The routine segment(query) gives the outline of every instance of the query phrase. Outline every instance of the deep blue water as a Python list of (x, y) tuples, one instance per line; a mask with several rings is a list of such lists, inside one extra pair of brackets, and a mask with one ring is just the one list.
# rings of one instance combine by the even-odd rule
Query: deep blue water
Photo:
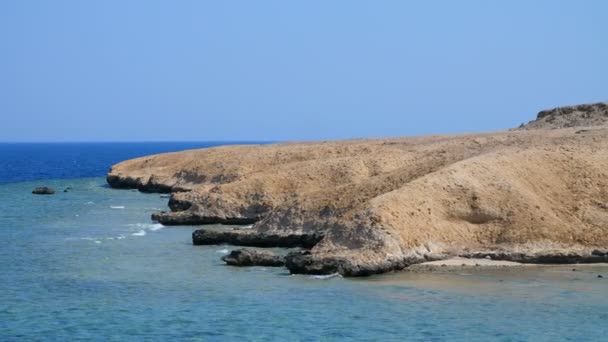
[(0, 143), (0, 184), (31, 180), (93, 177), (105, 175), (111, 165), (127, 159), (158, 153), (169, 152), (228, 144), (246, 143), (248, 142), (165, 142), (159, 143), (152, 143)]
[[(236, 268), (225, 266), (219, 259), (231, 246), (192, 246), (191, 239), (192, 227), (164, 227), (149, 220), (150, 213), (166, 208), (166, 200), (158, 195), (106, 188), (103, 176), (112, 163), (131, 157), (204, 145), (206, 144), (167, 144), (1, 145), (0, 228), (0, 341), (43, 340), (155, 341), (178, 340), (209, 341), (242, 340), (308, 341), (329, 340), (402, 341), (603, 341), (608, 337), (608, 280), (597, 278), (598, 273), (608, 274), (606, 267), (596, 267), (573, 273), (570, 267), (508, 271), (443, 274), (414, 274), (405, 272), (360, 279), (325, 278), (289, 274), (282, 268)], [(33, 196), (31, 188), (42, 184), (61, 189), (70, 186), (72, 190), (51, 196)], [(213, 229), (231, 229), (224, 225)]]

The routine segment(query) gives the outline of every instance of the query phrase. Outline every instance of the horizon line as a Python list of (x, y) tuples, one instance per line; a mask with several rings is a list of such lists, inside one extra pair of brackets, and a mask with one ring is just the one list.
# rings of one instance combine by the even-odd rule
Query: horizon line
[(270, 143), (279, 142), (282, 140), (92, 140), (86, 141), (84, 140), (80, 141), (76, 140), (72, 141), (44, 141), (0, 141), (0, 144), (68, 144), (91, 143)]

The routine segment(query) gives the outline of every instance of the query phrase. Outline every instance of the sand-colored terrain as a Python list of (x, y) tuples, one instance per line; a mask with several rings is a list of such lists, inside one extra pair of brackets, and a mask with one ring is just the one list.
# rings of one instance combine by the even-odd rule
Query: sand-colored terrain
[(110, 185), (119, 188), (137, 188), (143, 191), (172, 192), (169, 212), (155, 214), (153, 218), (165, 224), (192, 224), (215, 223), (254, 224), (252, 228), (219, 233), (205, 230), (194, 232), (194, 244), (229, 242), (233, 244), (260, 246), (312, 247), (309, 251), (294, 253), (287, 257), (287, 267), (294, 273), (338, 273), (349, 276), (364, 275), (400, 269), (415, 263), (464, 256), (523, 262), (555, 263), (608, 261), (608, 172), (608, 106), (602, 103), (562, 108), (540, 112), (537, 119), (518, 129), (492, 133), (262, 145), (228, 146), (163, 154), (133, 159), (113, 166), (107, 178)]

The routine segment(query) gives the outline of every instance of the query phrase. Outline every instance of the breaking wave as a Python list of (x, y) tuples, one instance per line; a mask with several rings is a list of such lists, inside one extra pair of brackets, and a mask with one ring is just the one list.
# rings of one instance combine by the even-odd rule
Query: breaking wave
[(332, 273), (334, 274), (324, 275), (315, 275), (309, 276), (314, 279), (318, 279), (322, 280), (334, 278), (342, 278), (342, 276), (338, 273)]

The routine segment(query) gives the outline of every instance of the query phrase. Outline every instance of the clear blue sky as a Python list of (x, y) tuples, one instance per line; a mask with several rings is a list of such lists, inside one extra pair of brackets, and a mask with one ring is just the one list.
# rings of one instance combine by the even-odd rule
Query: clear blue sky
[(493, 130), (512, 127), (533, 118), (540, 109), (559, 105), (608, 100), (608, 1), (186, 1), (36, 1), (0, 1), (0, 141), (269, 140), (299, 140), (412, 135)]

